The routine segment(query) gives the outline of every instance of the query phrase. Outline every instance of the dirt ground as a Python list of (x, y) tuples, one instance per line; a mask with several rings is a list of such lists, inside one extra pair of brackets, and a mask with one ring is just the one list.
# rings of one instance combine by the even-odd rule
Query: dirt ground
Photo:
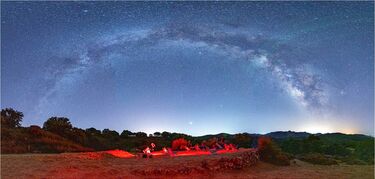
[(328, 178), (359, 178), (361, 179), (374, 178), (374, 165), (335, 165), (331, 166), (313, 165), (303, 162), (297, 161), (290, 166), (282, 167), (260, 162), (255, 165), (241, 169), (224, 170), (217, 172), (210, 171), (198, 173), (192, 173), (188, 175), (175, 175), (171, 176), (165, 175), (139, 175), (133, 171), (153, 168), (165, 168), (182, 167), (200, 165), (203, 160), (210, 160), (219, 159), (224, 156), (229, 156), (234, 154), (202, 156), (170, 157), (160, 157), (148, 159), (140, 158), (132, 158), (128, 159), (122, 158), (118, 158), (98, 153), (72, 153), (68, 154), (17, 154), (1, 155), (1, 178), (5, 179), (10, 178), (258, 178), (262, 179), (267, 178), (317, 178), (321, 179)]

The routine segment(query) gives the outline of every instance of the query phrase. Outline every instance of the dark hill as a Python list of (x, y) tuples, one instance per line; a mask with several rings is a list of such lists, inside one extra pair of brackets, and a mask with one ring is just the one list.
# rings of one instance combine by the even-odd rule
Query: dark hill
[(277, 131), (275, 132), (268, 133), (265, 135), (275, 139), (280, 139), (295, 138), (299, 138), (301, 139), (306, 138), (310, 135), (312, 134), (305, 132), (283, 131)]

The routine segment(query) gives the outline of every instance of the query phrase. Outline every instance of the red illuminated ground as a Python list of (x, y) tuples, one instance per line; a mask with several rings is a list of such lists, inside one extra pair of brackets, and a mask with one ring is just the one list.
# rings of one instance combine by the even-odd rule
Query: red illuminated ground
[(135, 155), (125, 151), (121, 150), (110, 150), (108, 151), (104, 151), (107, 153), (112, 155), (116, 157), (123, 158), (130, 158), (135, 157)]
[[(171, 178), (171, 176), (165, 175), (140, 175), (133, 171), (147, 171), (151, 169), (172, 169), (176, 168), (200, 166), (203, 160), (210, 162), (219, 160), (223, 157), (230, 158), (234, 158), (243, 151), (232, 153), (228, 153), (216, 155), (203, 155), (174, 157), (164, 156), (152, 158), (138, 158), (134, 157), (128, 158), (120, 158), (123, 157), (129, 157), (128, 153), (121, 151), (109, 151), (105, 152), (78, 153), (62, 154), (29, 154), (1, 155), (1, 178), (97, 178), (145, 178), (149, 177), (158, 178)], [(313, 165), (298, 161), (290, 166), (285, 167), (281, 167), (259, 162), (255, 166), (247, 167), (243, 169), (222, 170), (211, 172), (194, 172), (187, 174), (181, 174), (173, 175), (173, 178), (319, 178), (373, 178), (374, 174), (373, 169), (373, 165), (369, 166), (363, 165), (337, 165), (329, 166)]]

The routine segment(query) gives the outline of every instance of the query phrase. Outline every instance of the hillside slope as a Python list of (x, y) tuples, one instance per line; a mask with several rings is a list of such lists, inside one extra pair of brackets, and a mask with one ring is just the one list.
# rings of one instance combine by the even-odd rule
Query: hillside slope
[(92, 149), (82, 146), (73, 142), (53, 133), (43, 130), (38, 127), (30, 127), (26, 128), (1, 128), (1, 153), (51, 153), (70, 152), (93, 151)]

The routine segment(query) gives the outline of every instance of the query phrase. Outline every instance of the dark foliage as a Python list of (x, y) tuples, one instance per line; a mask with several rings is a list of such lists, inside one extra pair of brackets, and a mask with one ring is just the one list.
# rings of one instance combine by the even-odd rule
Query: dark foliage
[(334, 164), (338, 162), (343, 162), (347, 164), (374, 164), (374, 138), (369, 136), (361, 135), (350, 135), (337, 133), (327, 134), (305, 135), (309, 133), (283, 132), (276, 132), (265, 135), (268, 136), (275, 136), (275, 138), (268, 138), (260, 135), (244, 133), (232, 135), (223, 133), (215, 135), (210, 135), (195, 137), (179, 133), (161, 132), (156, 132), (152, 135), (148, 136), (143, 132), (134, 133), (128, 130), (124, 130), (121, 135), (116, 131), (108, 129), (101, 131), (94, 128), (82, 129), (73, 127), (68, 118), (62, 117), (51, 117), (44, 123), (43, 128), (33, 125), (29, 127), (21, 127), (23, 113), (10, 108), (1, 110), (1, 153), (18, 153), (37, 152), (50, 153), (101, 150), (120, 149), (135, 152), (141, 152), (144, 148), (152, 143), (156, 144), (155, 150), (160, 150), (164, 147), (171, 147), (177, 150), (184, 146), (190, 147), (196, 144), (209, 148), (217, 148), (223, 143), (231, 143), (245, 148), (258, 146), (260, 158), (264, 161), (280, 165), (287, 165), (291, 157), (297, 158), (309, 162), (319, 164)]
[(296, 156), (299, 157), (312, 158), (317, 158), (316, 155), (312, 157), (309, 154), (321, 154), (319, 157), (334, 158), (340, 161), (344, 162), (348, 164), (374, 164), (374, 140), (372, 137), (361, 135), (350, 135), (335, 133), (331, 134), (311, 135), (304, 139), (299, 139), (291, 138), (284, 140), (280, 140), (277, 142), (283, 151)]
[(20, 127), (21, 125), (22, 120), (23, 116), (23, 113), (15, 110), (11, 108), (1, 109), (1, 126), (4, 127), (11, 128)]
[(44, 130), (37, 126), (31, 126), (28, 128), (3, 128), (1, 131), (2, 136), (1, 141), (2, 146), (1, 147), (1, 153), (52, 153), (69, 152), (92, 151), (92, 149), (85, 147), (67, 139), (60, 136)]
[(161, 133), (159, 132), (154, 132), (154, 136), (156, 137), (160, 137), (161, 135)]
[(281, 151), (281, 150), (276, 144), (272, 142), (271, 138), (267, 137), (260, 137), (258, 140), (258, 149), (259, 155), (261, 160), (267, 162), (277, 165), (290, 165), (290, 160), (288, 156), (288, 155)]
[(323, 165), (334, 165), (338, 164), (338, 162), (330, 156), (325, 156), (321, 154), (317, 153), (309, 153), (311, 154), (307, 154), (300, 157), (299, 158), (304, 161), (314, 164)]
[(147, 137), (147, 134), (143, 132), (138, 132), (134, 135), (137, 137)]
[(230, 142), (235, 144), (239, 146), (237, 147), (250, 148), (252, 143), (253, 143), (253, 136), (252, 138), (249, 134), (245, 133), (240, 133), (242, 134), (235, 134), (233, 140)]
[(68, 136), (73, 127), (68, 118), (62, 117), (50, 117), (45, 123), (44, 121), (43, 128), (44, 130), (57, 134), (61, 136)]
[(121, 134), (121, 137), (125, 138), (135, 135), (134, 133), (128, 130), (124, 130)]

